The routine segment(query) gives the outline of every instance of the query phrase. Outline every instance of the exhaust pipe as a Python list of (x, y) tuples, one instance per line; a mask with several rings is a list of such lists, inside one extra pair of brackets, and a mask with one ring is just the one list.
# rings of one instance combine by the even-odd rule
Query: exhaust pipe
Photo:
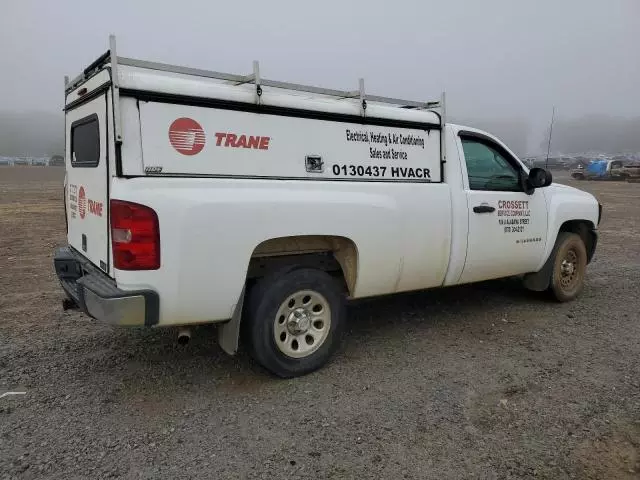
[(191, 332), (190, 329), (184, 328), (183, 328), (179, 330), (178, 335), (178, 344), (183, 346), (188, 344), (190, 340), (191, 336)]
[(71, 310), (79, 309), (79, 306), (72, 300), (68, 298), (64, 298), (62, 301), (62, 307), (64, 311)]

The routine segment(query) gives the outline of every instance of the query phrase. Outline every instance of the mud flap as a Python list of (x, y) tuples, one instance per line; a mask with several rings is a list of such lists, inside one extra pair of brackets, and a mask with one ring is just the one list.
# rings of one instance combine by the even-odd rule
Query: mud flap
[(245, 287), (243, 287), (238, 302), (235, 307), (231, 320), (223, 324), (218, 327), (218, 342), (223, 351), (230, 355), (235, 355), (238, 350), (239, 337), (243, 306), (245, 294)]
[(556, 242), (547, 260), (540, 271), (526, 274), (523, 279), (523, 284), (528, 290), (541, 292), (546, 290), (550, 287), (551, 277), (553, 270), (554, 261), (559, 245), (556, 237)]

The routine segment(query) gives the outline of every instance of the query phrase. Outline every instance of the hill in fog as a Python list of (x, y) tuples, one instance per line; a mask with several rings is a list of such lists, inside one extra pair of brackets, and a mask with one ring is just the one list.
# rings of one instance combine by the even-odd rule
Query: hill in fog
[[(554, 123), (553, 129), (551, 151), (556, 152), (570, 153), (587, 152), (595, 152), (611, 154), (632, 153), (640, 152), (640, 117), (632, 118), (618, 118), (605, 115), (591, 115), (573, 119), (560, 119)], [(547, 149), (548, 129), (540, 146), (541, 152)]]
[(0, 115), (0, 156), (44, 156), (48, 157), (55, 154), (62, 154), (64, 150), (64, 133), (63, 112), (56, 113), (46, 112), (12, 112), (2, 111)]
[[(565, 153), (598, 152), (608, 154), (640, 152), (640, 118), (618, 118), (601, 115), (591, 115), (572, 119), (557, 119), (554, 124), (551, 151)], [(0, 113), (0, 156), (15, 156), (48, 157), (57, 154), (64, 154), (64, 135), (63, 112), (23, 112), (17, 113), (5, 111)], [(530, 123), (524, 118), (510, 118), (506, 119), (474, 117), (458, 117), (453, 115), (451, 121), (485, 130), (499, 137), (520, 157), (529, 153), (527, 146), (531, 144), (532, 131)], [(540, 141), (538, 151), (546, 153), (548, 134), (548, 129), (542, 139), (535, 134), (533, 145)]]
[[(37, 112), (14, 113), (5, 111), (0, 113), (0, 156), (50, 156), (56, 154), (62, 154), (64, 149), (64, 138), (63, 111), (58, 114)], [(523, 155), (526, 149), (529, 126), (525, 121), (517, 119), (505, 120), (480, 120), (460, 119), (456, 118), (455, 121), (487, 130), (503, 139), (517, 154)]]

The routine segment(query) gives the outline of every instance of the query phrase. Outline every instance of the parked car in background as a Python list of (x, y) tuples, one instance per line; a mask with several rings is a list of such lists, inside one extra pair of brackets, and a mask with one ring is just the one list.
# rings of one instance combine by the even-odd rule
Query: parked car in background
[(621, 174), (621, 169), (624, 163), (620, 160), (592, 160), (585, 168), (581, 165), (571, 171), (571, 177), (577, 180), (609, 180), (622, 179)]
[(54, 167), (64, 167), (65, 163), (64, 158), (62, 155), (53, 155), (49, 160), (49, 166)]
[(640, 182), (640, 163), (634, 163), (625, 165), (621, 168), (619, 173), (620, 177), (630, 182)]

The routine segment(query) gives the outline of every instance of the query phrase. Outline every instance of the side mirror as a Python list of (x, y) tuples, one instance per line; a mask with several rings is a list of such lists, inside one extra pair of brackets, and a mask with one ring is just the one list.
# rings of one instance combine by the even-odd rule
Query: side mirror
[(547, 187), (552, 184), (552, 176), (550, 172), (542, 168), (532, 168), (529, 173), (527, 180), (527, 184), (531, 189)]

